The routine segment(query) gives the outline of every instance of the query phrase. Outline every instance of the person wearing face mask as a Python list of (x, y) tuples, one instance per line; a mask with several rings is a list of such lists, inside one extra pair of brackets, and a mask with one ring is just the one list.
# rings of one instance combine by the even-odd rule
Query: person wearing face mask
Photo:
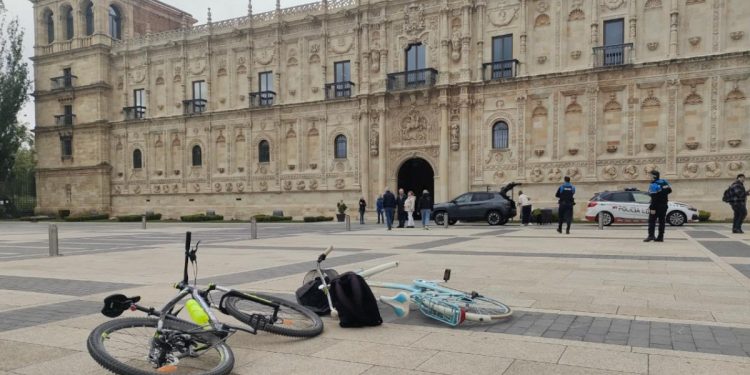
[[(652, 181), (649, 187), (648, 193), (651, 198), (651, 202), (649, 208), (648, 236), (643, 242), (663, 242), (668, 204), (668, 196), (672, 191), (670, 184), (665, 180), (660, 178), (660, 173), (655, 170), (651, 172)], [(655, 238), (656, 223), (658, 219), (659, 225), (658, 235)]]

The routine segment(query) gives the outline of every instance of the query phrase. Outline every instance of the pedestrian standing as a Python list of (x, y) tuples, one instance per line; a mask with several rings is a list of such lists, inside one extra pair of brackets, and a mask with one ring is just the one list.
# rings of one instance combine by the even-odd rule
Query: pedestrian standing
[(557, 232), (562, 234), (562, 228), (564, 221), (567, 225), (566, 230), (566, 234), (570, 234), (570, 230), (573, 214), (573, 209), (575, 204), (574, 197), (576, 190), (575, 186), (570, 181), (570, 176), (564, 176), (564, 182), (557, 190), (555, 195), (558, 199), (559, 208), (558, 213), (558, 227)]
[(416, 202), (416, 198), (414, 195), (413, 191), (409, 191), (407, 197), (405, 201), (404, 207), (408, 217), (406, 227), (409, 228), (414, 228), (414, 222), (413, 215), (415, 210)]
[(521, 209), (521, 218), (523, 226), (528, 226), (530, 219), (532, 210), (532, 206), (530, 198), (522, 191), (519, 191), (518, 205)]
[(427, 230), (429, 229), (428, 225), (433, 207), (433, 201), (428, 190), (424, 189), (419, 200), (419, 206), (420, 210), (423, 229)]
[(385, 217), (386, 223), (388, 230), (392, 229), (394, 217), (394, 210), (397, 206), (396, 198), (387, 186), (383, 195), (383, 206), (385, 213)]
[(745, 233), (742, 230), (742, 224), (748, 213), (746, 204), (748, 195), (750, 195), (750, 191), (746, 190), (744, 186), (745, 176), (744, 174), (739, 174), (736, 179), (725, 192), (723, 200), (731, 205), (734, 215), (732, 233), (739, 234)]
[[(643, 242), (663, 242), (668, 204), (668, 195), (672, 192), (672, 188), (666, 180), (660, 178), (660, 173), (654, 169), (651, 173), (652, 180), (648, 192), (651, 198), (649, 209), (648, 236)], [(659, 221), (658, 235), (655, 237), (656, 221)]]
[(376, 201), (377, 222), (378, 224), (385, 223), (385, 219), (383, 215), (383, 196), (379, 195)]
[(396, 197), (397, 205), (397, 209), (398, 219), (399, 223), (398, 228), (404, 228), (406, 220), (406, 213), (404, 205), (406, 200), (406, 196), (403, 189), (399, 188), (398, 192), (398, 196)]
[(367, 205), (365, 200), (364, 197), (360, 197), (362, 198), (359, 201), (359, 209), (360, 223), (361, 225), (365, 224), (364, 219), (365, 214)]

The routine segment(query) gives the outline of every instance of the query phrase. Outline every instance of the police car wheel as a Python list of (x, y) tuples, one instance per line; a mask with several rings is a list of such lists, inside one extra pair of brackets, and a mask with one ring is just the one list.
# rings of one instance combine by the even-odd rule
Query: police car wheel
[(667, 220), (671, 226), (680, 226), (684, 225), (687, 220), (685, 214), (679, 211), (673, 211), (668, 214)]
[(603, 225), (605, 226), (609, 226), (613, 224), (614, 222), (614, 218), (612, 214), (608, 212), (600, 212), (599, 215), (602, 215)]

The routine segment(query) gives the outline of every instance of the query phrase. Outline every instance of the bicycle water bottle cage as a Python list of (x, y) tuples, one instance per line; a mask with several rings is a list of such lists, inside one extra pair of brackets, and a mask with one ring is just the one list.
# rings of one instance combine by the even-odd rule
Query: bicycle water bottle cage
[(121, 294), (116, 294), (108, 296), (104, 300), (104, 306), (101, 311), (102, 314), (108, 317), (113, 318), (120, 316), (124, 311), (129, 309), (136, 303), (141, 300), (139, 296), (131, 297), (127, 297)]

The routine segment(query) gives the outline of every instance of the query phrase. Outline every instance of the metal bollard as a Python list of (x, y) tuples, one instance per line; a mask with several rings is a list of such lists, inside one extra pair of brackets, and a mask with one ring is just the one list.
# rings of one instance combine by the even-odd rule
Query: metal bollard
[(603, 216), (604, 215), (600, 214), (598, 216), (598, 228), (599, 230), (603, 230), (604, 228), (604, 221)]
[(147, 229), (147, 217), (146, 215), (142, 215), (142, 228), (143, 230)]
[(58, 230), (56, 224), (49, 224), (49, 256), (52, 257), (59, 256)]
[(258, 238), (257, 225), (257, 221), (255, 217), (252, 217), (251, 220), (251, 239), (256, 239)]
[(346, 231), (351, 231), (351, 224), (350, 215), (346, 215), (345, 218)]
[(449, 227), (449, 216), (446, 212), (444, 215), (444, 224), (443, 224), (446, 229)]

